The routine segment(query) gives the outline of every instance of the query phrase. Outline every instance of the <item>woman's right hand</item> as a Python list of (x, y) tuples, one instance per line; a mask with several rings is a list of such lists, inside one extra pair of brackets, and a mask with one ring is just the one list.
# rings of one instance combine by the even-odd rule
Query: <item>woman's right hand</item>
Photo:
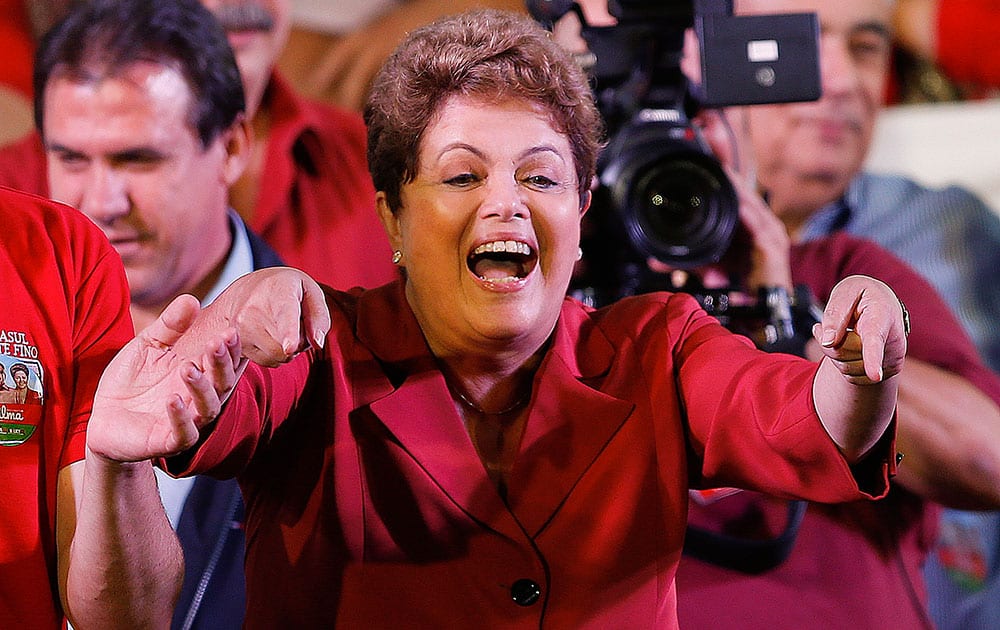
[(193, 348), (196, 353), (200, 343), (199, 336), (216, 334), (230, 327), (235, 328), (242, 344), (243, 357), (261, 365), (271, 367), (287, 362), (298, 353), (311, 347), (322, 347), (330, 327), (330, 317), (323, 291), (313, 279), (302, 271), (286, 267), (276, 267), (257, 270), (234, 281), (212, 304), (205, 308), (179, 346), (187, 340), (194, 342)]

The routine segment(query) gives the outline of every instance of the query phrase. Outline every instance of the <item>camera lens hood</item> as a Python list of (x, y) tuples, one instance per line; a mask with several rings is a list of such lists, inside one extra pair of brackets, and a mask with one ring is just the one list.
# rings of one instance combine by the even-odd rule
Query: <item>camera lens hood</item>
[(665, 122), (648, 122), (628, 126), (612, 139), (602, 156), (599, 172), (602, 185), (608, 189), (611, 202), (623, 225), (632, 247), (643, 256), (652, 257), (678, 268), (692, 268), (718, 261), (729, 247), (739, 222), (737, 195), (717, 159), (697, 141), (697, 137), (688, 125)]

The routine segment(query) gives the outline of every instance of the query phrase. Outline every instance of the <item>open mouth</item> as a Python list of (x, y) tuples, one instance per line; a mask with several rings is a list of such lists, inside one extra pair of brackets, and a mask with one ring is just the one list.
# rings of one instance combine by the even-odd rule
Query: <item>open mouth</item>
[(530, 245), (522, 241), (506, 240), (500, 240), (484, 243), (474, 248), (467, 258), (468, 267), (477, 277), (483, 280), (496, 283), (515, 282), (528, 276), (537, 264), (537, 254)]

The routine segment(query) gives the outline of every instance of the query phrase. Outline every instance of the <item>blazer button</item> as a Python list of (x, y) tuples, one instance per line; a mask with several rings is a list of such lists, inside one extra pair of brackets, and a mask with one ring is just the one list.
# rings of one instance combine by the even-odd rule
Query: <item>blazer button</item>
[(531, 579), (523, 578), (514, 582), (510, 591), (513, 601), (518, 605), (527, 607), (533, 605), (539, 600), (541, 593), (541, 589), (539, 585)]

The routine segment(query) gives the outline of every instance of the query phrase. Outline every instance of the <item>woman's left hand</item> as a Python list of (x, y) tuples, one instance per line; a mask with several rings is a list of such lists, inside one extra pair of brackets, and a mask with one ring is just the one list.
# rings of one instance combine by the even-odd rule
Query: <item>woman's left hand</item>
[(87, 435), (88, 450), (93, 455), (113, 462), (134, 462), (171, 455), (185, 450), (195, 444), (203, 427), (215, 419), (225, 400), (231, 392), (245, 363), (241, 358), (240, 342), (234, 329), (223, 329), (212, 335), (205, 335), (199, 346), (191, 345), (186, 355), (176, 353), (175, 348), (199, 314), (198, 300), (189, 295), (182, 295), (172, 301), (152, 324), (142, 331), (117, 354), (104, 371), (94, 399)]
[(884, 283), (868, 276), (854, 275), (841, 280), (833, 289), (823, 314), (822, 322), (814, 325), (813, 334), (826, 355), (851, 384), (866, 385), (881, 382), (901, 372), (906, 352), (909, 323), (905, 309), (891, 288)]

